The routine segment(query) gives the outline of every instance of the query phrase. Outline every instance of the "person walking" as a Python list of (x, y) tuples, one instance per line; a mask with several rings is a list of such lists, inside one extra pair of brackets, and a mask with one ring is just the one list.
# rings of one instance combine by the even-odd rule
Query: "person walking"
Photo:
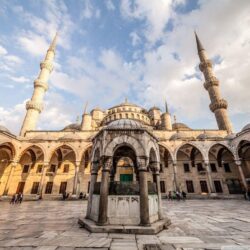
[(186, 192), (182, 191), (182, 198), (184, 202), (186, 199), (186, 195), (187, 197)]
[(173, 198), (171, 190), (170, 192), (169, 190), (168, 197), (169, 202), (171, 200), (172, 202)]
[(17, 196), (17, 203), (21, 204), (23, 200), (23, 195), (20, 191)]
[(11, 204), (15, 204), (17, 200), (17, 194), (15, 193), (12, 197), (10, 203)]

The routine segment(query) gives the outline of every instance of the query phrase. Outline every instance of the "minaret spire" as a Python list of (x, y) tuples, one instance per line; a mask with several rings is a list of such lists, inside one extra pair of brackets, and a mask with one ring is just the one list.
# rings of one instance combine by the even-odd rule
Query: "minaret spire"
[(39, 115), (42, 112), (43, 108), (43, 100), (45, 92), (48, 90), (48, 83), (49, 76), (53, 69), (53, 62), (55, 55), (55, 51), (57, 38), (57, 34), (56, 34), (49, 48), (45, 57), (44, 61), (40, 63), (40, 69), (41, 69), (40, 73), (38, 77), (34, 82), (34, 89), (32, 97), (26, 104), (26, 111), (27, 109), (26, 115), (24, 119), (20, 133), (21, 136), (24, 136), (26, 131), (31, 130), (35, 130)]
[(197, 48), (198, 52), (204, 50), (204, 48), (196, 32), (197, 31), (194, 31), (196, 40)]
[(203, 74), (205, 79), (204, 88), (208, 91), (210, 98), (211, 102), (209, 106), (210, 106), (210, 109), (215, 115), (219, 130), (227, 130), (228, 133), (232, 133), (232, 126), (228, 116), (227, 109), (228, 105), (226, 100), (222, 99), (221, 96), (219, 85), (219, 80), (215, 77), (213, 72), (212, 69), (212, 64), (211, 60), (208, 59), (204, 48), (201, 43), (195, 31), (195, 36), (196, 40), (198, 53), (200, 60), (200, 64), (199, 66), (200, 70)]
[(54, 53), (56, 48), (57, 43), (58, 33), (57, 31), (50, 45), (49, 50), (53, 51)]
[(168, 105), (166, 99), (165, 101), (165, 112), (168, 113), (169, 113)]

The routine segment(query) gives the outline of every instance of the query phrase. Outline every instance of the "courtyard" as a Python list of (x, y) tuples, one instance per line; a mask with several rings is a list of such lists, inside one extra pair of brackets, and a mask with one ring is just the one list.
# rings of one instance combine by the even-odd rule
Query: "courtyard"
[(85, 214), (88, 201), (44, 201), (35, 201), (25, 202), (20, 205), (11, 205), (7, 202), (0, 202), (0, 250), (5, 249), (44, 249), (53, 250), (92, 249), (122, 249), (126, 250), (135, 249), (139, 249), (194, 250), (208, 249), (241, 250), (250, 249), (250, 202), (239, 200), (190, 200), (178, 202), (176, 201), (169, 202), (163, 199), (163, 206), (164, 214), (171, 218), (172, 224), (168, 229), (163, 231), (156, 235), (97, 234), (91, 233), (80, 227), (77, 223), (79, 217)]

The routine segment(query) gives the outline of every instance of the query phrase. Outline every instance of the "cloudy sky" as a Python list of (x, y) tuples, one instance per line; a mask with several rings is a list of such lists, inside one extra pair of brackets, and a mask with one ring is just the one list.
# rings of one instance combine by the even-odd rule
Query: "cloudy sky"
[(50, 42), (56, 31), (60, 31), (54, 70), (49, 81), (49, 89), (45, 97), (45, 107), (38, 124), (38, 129), (61, 129), (66, 125), (76, 121), (83, 111), (84, 104), (88, 101), (90, 110), (96, 106), (105, 109), (124, 101), (126, 96), (129, 101), (148, 108), (155, 105), (164, 110), (164, 99), (168, 101), (171, 113), (176, 116), (177, 122), (183, 122), (193, 128), (217, 128), (214, 116), (210, 111), (208, 94), (203, 86), (204, 79), (198, 68), (199, 61), (193, 31), (196, 30), (209, 56), (214, 61), (214, 73), (220, 81), (222, 96), (229, 102), (229, 114), (234, 126), (235, 131), (239, 131), (245, 124), (250, 123), (250, 0), (244, 0), (156, 0), (152, 1), (146, 0), (79, 0), (15, 1), (1, 0), (0, 15), (0, 125), (6, 125), (13, 133), (18, 133), (25, 113), (25, 102), (32, 96), (33, 82), (39, 74), (39, 64), (43, 59)]

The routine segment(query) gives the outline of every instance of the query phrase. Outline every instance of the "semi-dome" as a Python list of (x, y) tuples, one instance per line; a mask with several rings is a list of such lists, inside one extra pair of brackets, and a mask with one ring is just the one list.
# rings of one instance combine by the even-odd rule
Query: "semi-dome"
[(4, 126), (0, 125), (0, 131), (2, 132), (6, 132), (11, 134), (11, 132)]
[(196, 139), (192, 136), (191, 136), (184, 132), (178, 132), (174, 134), (170, 137), (170, 140), (186, 139), (192, 139), (190, 140)]
[(118, 119), (120, 120), (116, 120), (108, 124), (107, 127), (109, 129), (138, 129), (143, 128), (142, 124), (140, 122), (130, 119)]
[(67, 125), (64, 129), (61, 130), (64, 131), (77, 131), (81, 130), (81, 125), (76, 123), (72, 123), (74, 124)]
[(243, 127), (241, 131), (249, 130), (250, 128), (250, 123), (248, 124)]
[(175, 130), (191, 130), (186, 124), (182, 123), (173, 123), (172, 127), (174, 131)]

